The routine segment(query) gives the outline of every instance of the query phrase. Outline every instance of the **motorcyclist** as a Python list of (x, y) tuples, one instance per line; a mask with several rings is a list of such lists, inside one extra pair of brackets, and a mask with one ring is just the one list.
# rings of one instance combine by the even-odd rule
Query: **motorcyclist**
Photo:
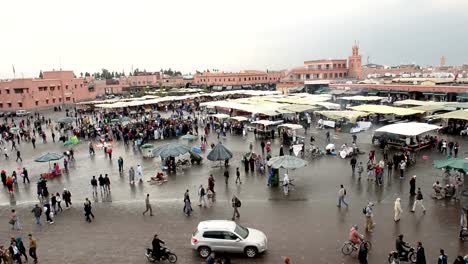
[(358, 226), (354, 224), (350, 230), (349, 237), (349, 241), (351, 241), (354, 245), (358, 246), (362, 241), (363, 239), (363, 235), (359, 234), (358, 230)]
[(400, 234), (397, 239), (396, 242), (396, 250), (398, 253), (400, 257), (400, 259), (407, 259), (409, 251), (410, 251), (411, 247), (405, 242), (404, 243), (403, 236), (404, 238), (403, 234)]
[(152, 242), (152, 254), (156, 260), (160, 260), (161, 254), (161, 244), (165, 244), (164, 241), (163, 241), (159, 239), (157, 234), (155, 234), (153, 239)]

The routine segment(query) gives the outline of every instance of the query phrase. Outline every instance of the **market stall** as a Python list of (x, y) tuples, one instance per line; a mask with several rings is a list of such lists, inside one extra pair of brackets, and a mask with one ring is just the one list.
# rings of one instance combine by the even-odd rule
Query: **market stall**
[(304, 126), (297, 124), (293, 124), (285, 123), (287, 124), (282, 124), (278, 125), (278, 133), (281, 137), (282, 139), (283, 145), (294, 145), (298, 144), (302, 141), (303, 142), (304, 141), (304, 137), (297, 135), (297, 131), (304, 128), (302, 127)]
[(231, 120), (231, 130), (234, 134), (241, 135), (243, 134), (243, 129), (244, 131), (245, 124), (249, 122), (249, 120), (247, 117), (243, 116), (235, 116), (230, 118)]
[[(393, 123), (400, 122), (394, 117), (407, 117), (419, 115), (425, 113), (425, 111), (421, 110), (414, 109), (408, 108), (396, 107), (384, 105), (379, 105), (366, 104), (362, 105), (350, 107), (351, 110), (361, 111), (377, 115), (375, 121), (378, 122)], [(406, 121), (408, 120), (403, 120)]]
[(283, 123), (283, 120), (272, 121), (268, 120), (260, 120), (256, 121), (250, 123), (254, 125), (255, 125), (256, 136), (259, 138), (274, 138), (274, 136), (275, 130), (277, 126)]
[(359, 111), (343, 110), (345, 111), (316, 111), (315, 114), (324, 117), (319, 119), (318, 123), (321, 128), (327, 127), (336, 128), (342, 132), (357, 133), (355, 132), (364, 131), (370, 128), (371, 124), (370, 122), (363, 120), (359, 120), (366, 118), (370, 113)]
[(401, 148), (407, 148), (411, 150), (417, 150), (425, 148), (429, 146), (434, 143), (434, 138), (427, 134), (430, 132), (440, 129), (441, 127), (425, 123), (420, 123), (412, 122), (410, 123), (405, 123), (393, 124), (381, 127), (375, 131), (372, 141), (378, 140), (381, 146), (382, 147), (388, 145), (392, 147)]

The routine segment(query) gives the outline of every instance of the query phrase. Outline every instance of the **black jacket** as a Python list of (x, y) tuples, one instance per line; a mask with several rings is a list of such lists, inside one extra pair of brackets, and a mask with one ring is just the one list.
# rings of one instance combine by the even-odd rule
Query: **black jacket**
[(364, 245), (364, 243), (361, 243), (358, 254), (358, 259), (360, 262), (361, 263), (367, 263), (367, 258), (368, 250)]
[(416, 254), (416, 264), (426, 264), (426, 260), (424, 248), (422, 247), (421, 247), (417, 249)]

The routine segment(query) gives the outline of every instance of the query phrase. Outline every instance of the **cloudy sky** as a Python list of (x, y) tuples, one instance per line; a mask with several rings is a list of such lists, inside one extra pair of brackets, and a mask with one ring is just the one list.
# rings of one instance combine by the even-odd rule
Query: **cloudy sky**
[(98, 71), (102, 68), (128, 72), (133, 67), (150, 71), (170, 67), (187, 73), (205, 69), (218, 69), (228, 71), (237, 71), (243, 69), (272, 70), (300, 66), (304, 60), (327, 58), (348, 58), (354, 41), (358, 41), (364, 62), (385, 64), (416, 63), (423, 65), (437, 65), (440, 55), (445, 55), (448, 64), (468, 63), (468, 0), (329, 0), (325, 1), (307, 0), (238, 0), (234, 1), (222, 0), (116, 0), (112, 1), (96, 0), (16, 0), (1, 2), (0, 74), (0, 78), (13, 78), (12, 67), (14, 63), (17, 77), (38, 75), (39, 70), (70, 69), (77, 73)]

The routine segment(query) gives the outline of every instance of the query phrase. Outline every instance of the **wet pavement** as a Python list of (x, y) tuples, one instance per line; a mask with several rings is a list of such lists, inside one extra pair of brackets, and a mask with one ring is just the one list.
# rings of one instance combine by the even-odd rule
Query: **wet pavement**
[[(47, 170), (48, 164), (33, 162), (34, 158), (45, 152), (62, 152), (68, 149), (59, 143), (43, 143), (39, 139), (35, 150), (30, 143), (22, 143), (20, 147), (24, 163), (15, 163), (16, 153), (10, 153), (10, 160), (0, 159), (0, 167), (9, 171), (24, 167), (28, 169), (32, 181), (31, 185), (20, 183), (14, 199), (10, 199), (6, 189), (0, 192), (1, 216), (4, 224), (0, 225), (1, 243), (5, 244), (10, 236), (35, 234), (39, 244), (38, 254), (42, 263), (145, 263), (144, 253), (145, 247), (150, 246), (152, 235), (156, 232), (179, 257), (178, 263), (204, 263), (190, 247), (190, 238), (199, 221), (210, 219), (230, 219), (232, 215), (230, 199), (234, 193), (242, 200), (240, 224), (264, 231), (269, 239), (267, 252), (252, 261), (240, 256), (234, 256), (233, 263), (282, 263), (281, 256), (290, 256), (294, 263), (358, 263), (356, 256), (343, 256), (341, 252), (342, 244), (347, 238), (350, 227), (357, 223), (363, 231), (365, 220), (362, 209), (369, 200), (375, 202), (374, 211), (376, 226), (374, 232), (367, 235), (373, 245), (369, 255), (369, 263), (386, 263), (388, 252), (393, 249), (396, 236), (402, 232), (407, 241), (415, 245), (416, 241), (423, 241), (429, 263), (434, 263), (440, 248), (445, 248), (451, 263), (456, 255), (468, 253), (467, 246), (458, 240), (459, 222), (459, 205), (453, 201), (436, 201), (430, 198), (432, 182), (442, 179), (442, 171), (433, 168), (432, 160), (444, 158), (441, 154), (424, 151), (419, 152), (416, 165), (408, 168), (407, 177), (401, 181), (396, 174), (390, 179), (385, 177), (384, 186), (379, 187), (367, 182), (365, 176), (360, 182), (352, 176), (348, 159), (326, 156), (309, 161), (306, 167), (289, 172), (290, 178), (294, 178), (295, 188), (286, 198), (279, 188), (271, 188), (266, 185), (267, 176), (256, 173), (245, 173), (239, 159), (248, 151), (249, 142), (254, 141), (256, 151), (260, 153), (260, 140), (255, 141), (251, 132), (246, 139), (236, 134), (220, 140), (235, 154), (229, 169), (231, 175), (228, 186), (224, 183), (223, 170), (205, 158), (201, 166), (195, 165), (176, 175), (170, 175), (168, 182), (162, 185), (151, 185), (145, 181), (161, 168), (160, 158), (144, 159), (140, 151), (131, 147), (125, 147), (121, 141), (114, 144), (112, 161), (105, 157), (102, 151), (96, 150), (96, 156), (89, 157), (86, 141), (74, 147), (76, 163), (67, 176), (47, 181), (50, 192), (62, 191), (65, 186), (72, 191), (73, 208), (58, 215), (55, 224), (39, 227), (34, 224), (30, 209), (37, 201), (35, 184), (40, 173)], [(111, 179), (111, 196), (94, 198), (93, 210), (96, 218), (90, 225), (84, 221), (82, 204), (85, 197), (92, 197), (90, 183), (91, 176), (108, 173)], [(213, 174), (216, 181), (217, 200), (212, 208), (207, 209), (196, 206), (198, 185), (206, 185), (209, 174)], [(409, 176), (417, 174), (417, 186), (422, 188), (427, 212), (410, 213)], [(128, 168), (139, 164), (143, 165), (145, 182), (131, 187), (128, 181)], [(7, 223), (10, 208), (16, 208), (25, 228), (21, 231), (11, 231)], [(186, 189), (190, 190), (194, 213), (190, 218), (182, 214), (183, 195)], [(375, 147), (370, 145), (372, 131), (358, 134), (358, 146), (366, 153)], [(347, 188), (349, 208), (337, 208), (337, 193), (341, 183)], [(403, 214), (400, 223), (393, 222), (393, 203), (398, 196), (402, 199)], [(142, 216), (145, 194), (149, 192), (155, 216)], [(351, 142), (351, 134), (331, 134), (333, 143), (339, 148), (342, 144)], [(324, 146), (324, 130), (312, 130), (320, 146)], [(117, 161), (118, 156), (124, 157), (125, 175), (118, 174)], [(457, 138), (461, 146), (461, 155), (467, 156), (468, 145), (465, 139)], [(235, 185), (235, 167), (240, 167), (242, 184)], [(272, 141), (273, 157), (279, 153), (279, 139)], [(367, 162), (367, 154), (359, 155), (358, 161)], [(171, 141), (188, 142), (181, 140), (166, 140), (153, 143), (157, 145)], [(207, 141), (216, 143), (216, 136), (211, 134)], [(429, 155), (429, 161), (422, 160), (421, 155)], [(381, 151), (377, 149), (377, 160), (382, 157)], [(63, 114), (53, 113), (53, 119)], [(198, 145), (198, 140), (187, 144)], [(208, 151), (201, 155), (206, 157)]]

